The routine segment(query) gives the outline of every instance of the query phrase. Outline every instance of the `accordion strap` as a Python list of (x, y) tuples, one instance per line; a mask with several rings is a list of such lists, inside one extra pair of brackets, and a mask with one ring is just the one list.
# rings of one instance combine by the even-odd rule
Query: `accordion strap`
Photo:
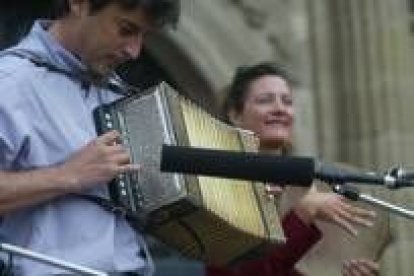
[(28, 60), (33, 64), (38, 67), (43, 67), (52, 72), (64, 75), (70, 79), (80, 82), (83, 88), (87, 88), (92, 84), (98, 85), (102, 87), (110, 89), (115, 93), (123, 95), (128, 95), (127, 89), (131, 89), (136, 88), (127, 84), (115, 73), (112, 74), (111, 77), (104, 81), (98, 81), (98, 79), (92, 77), (91, 74), (86, 73), (84, 74), (80, 73), (76, 73), (67, 69), (61, 67), (45, 59), (34, 52), (28, 50), (22, 49), (11, 49), (0, 52), (0, 56), (12, 55), (20, 58)]

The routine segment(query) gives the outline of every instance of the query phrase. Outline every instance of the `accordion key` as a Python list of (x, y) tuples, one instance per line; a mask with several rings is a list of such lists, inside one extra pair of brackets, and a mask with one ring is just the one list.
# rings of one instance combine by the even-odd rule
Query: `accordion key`
[(139, 172), (121, 175), (109, 185), (111, 198), (116, 204), (127, 207), (136, 215), (140, 224), (149, 232), (168, 245), (176, 249), (186, 256), (199, 259), (211, 264), (224, 264), (238, 259), (252, 251), (265, 247), (271, 244), (284, 242), (284, 238), (279, 220), (275, 202), (266, 195), (264, 184), (246, 181), (208, 177), (184, 175), (160, 172), (160, 160), (162, 144), (167, 144), (242, 151), (256, 151), (257, 139), (250, 132), (239, 130), (220, 121), (178, 93), (166, 83), (161, 83), (142, 94), (129, 96), (110, 104), (103, 105), (95, 110), (95, 122), (99, 134), (114, 129), (120, 131), (122, 144), (130, 152), (131, 162), (141, 164), (142, 168)]

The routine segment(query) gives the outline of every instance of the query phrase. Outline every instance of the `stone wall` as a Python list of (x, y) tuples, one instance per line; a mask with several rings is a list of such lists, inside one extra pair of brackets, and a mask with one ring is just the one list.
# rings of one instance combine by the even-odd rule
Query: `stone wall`
[[(299, 154), (312, 154), (329, 161), (342, 161), (357, 166), (381, 171), (398, 164), (407, 165), (414, 164), (414, 130), (412, 105), (414, 101), (413, 64), (413, 33), (410, 29), (412, 17), (409, 12), (409, 0), (289, 0), (213, 0), (207, 1), (185, 0), (182, 20), (177, 30), (157, 38), (168, 42), (161, 46), (151, 43), (153, 53), (178, 82), (185, 93), (201, 95), (205, 105), (215, 112), (222, 96), (221, 91), (228, 83), (236, 67), (269, 59), (283, 63), (293, 71), (300, 84), (295, 90), (295, 102), (297, 110), (296, 149)], [(337, 230), (327, 229), (325, 243), (315, 249), (299, 267), (313, 275), (329, 275), (339, 275), (340, 260), (331, 258), (329, 251), (335, 252), (341, 246), (353, 248), (335, 258), (365, 257), (379, 260), (385, 275), (410, 275), (410, 271), (414, 271), (413, 262), (409, 260), (414, 254), (413, 222), (379, 211), (379, 219), (373, 230), (362, 231), (359, 240), (352, 240), (344, 235), (336, 235)], [(384, 189), (364, 187), (363, 191), (392, 202), (412, 205), (414, 198), (411, 191), (390, 192)], [(287, 198), (291, 205), (302, 191), (289, 191)]]

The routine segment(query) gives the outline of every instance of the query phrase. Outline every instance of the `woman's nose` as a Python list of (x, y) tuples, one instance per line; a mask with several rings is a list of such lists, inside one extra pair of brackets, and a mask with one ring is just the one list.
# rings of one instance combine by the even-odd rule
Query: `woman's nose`
[(285, 112), (287, 107), (280, 98), (276, 98), (273, 102), (273, 106), (272, 104), (273, 111), (277, 113), (281, 112)]

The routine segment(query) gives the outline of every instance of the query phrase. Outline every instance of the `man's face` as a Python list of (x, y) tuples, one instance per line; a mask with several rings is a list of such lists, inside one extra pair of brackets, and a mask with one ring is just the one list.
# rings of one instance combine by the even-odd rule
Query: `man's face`
[(145, 34), (151, 29), (152, 25), (150, 19), (143, 9), (124, 10), (115, 2), (94, 13), (90, 13), (88, 1), (79, 1), (81, 4), (77, 4), (78, 10), (74, 10), (76, 15), (73, 28), (78, 36), (75, 52), (80, 58), (84, 64), (86, 64), (93, 73), (103, 76), (109, 73), (119, 65), (130, 59), (134, 59), (138, 57), (142, 48)]

